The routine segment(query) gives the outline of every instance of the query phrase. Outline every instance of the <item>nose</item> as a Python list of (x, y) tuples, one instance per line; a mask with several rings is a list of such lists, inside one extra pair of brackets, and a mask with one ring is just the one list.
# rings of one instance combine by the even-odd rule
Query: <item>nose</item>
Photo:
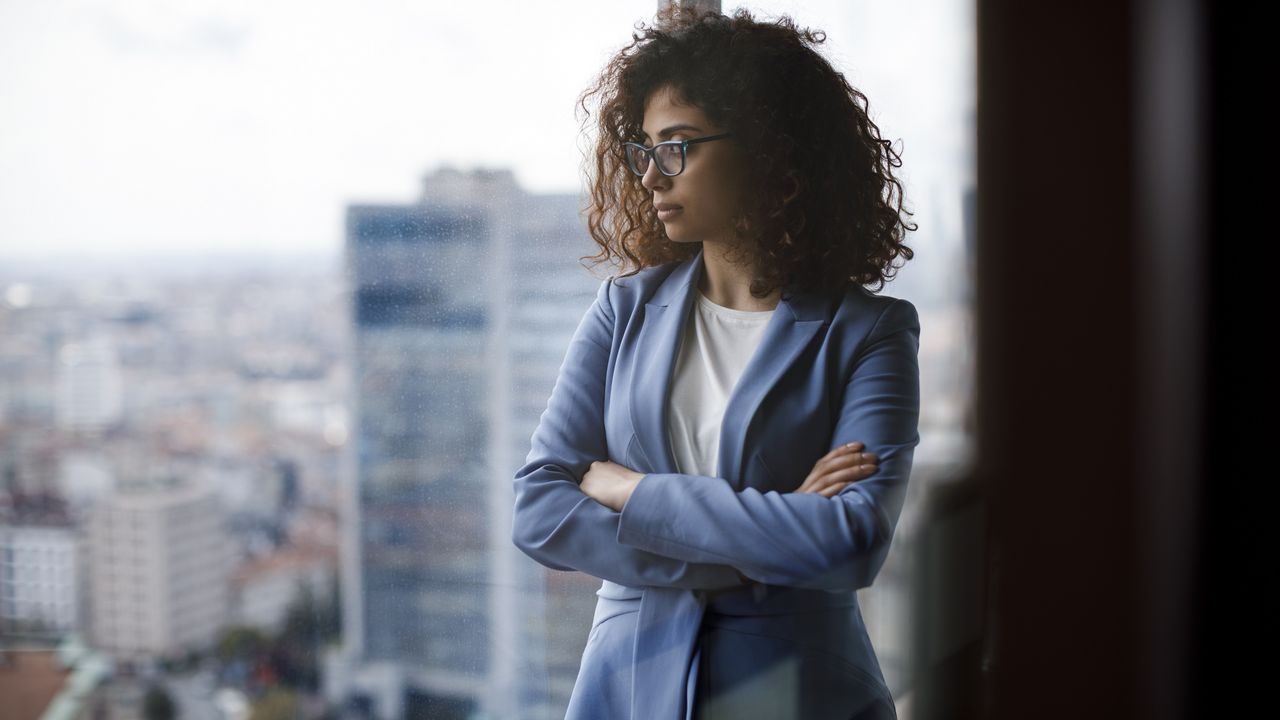
[(672, 178), (663, 174), (658, 170), (657, 163), (655, 158), (649, 158), (648, 165), (642, 178), (642, 186), (651, 191), (664, 187), (669, 187)]

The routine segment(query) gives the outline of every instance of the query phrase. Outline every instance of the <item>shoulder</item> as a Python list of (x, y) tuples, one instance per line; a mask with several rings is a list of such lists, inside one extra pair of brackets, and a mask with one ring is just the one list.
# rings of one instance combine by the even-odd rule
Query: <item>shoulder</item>
[(849, 284), (839, 296), (839, 303), (836, 308), (833, 322), (852, 323), (865, 327), (868, 333), (880, 331), (886, 324), (898, 326), (913, 325), (919, 329), (919, 314), (913, 303), (903, 298), (875, 293), (861, 285)]
[[(860, 367), (865, 372), (878, 373), (891, 366), (901, 372), (913, 372), (918, 376), (917, 358), (920, 345), (920, 322), (916, 306), (907, 299), (876, 293), (860, 285), (850, 285), (833, 300), (836, 307), (828, 334), (828, 343), (837, 356), (846, 387)], [(871, 365), (871, 358), (879, 358), (891, 365)]]
[(876, 293), (863, 286), (851, 284), (832, 298), (834, 308), (830, 329), (839, 344), (856, 356), (865, 351), (880, 340), (895, 336), (908, 343), (918, 345), (920, 332), (920, 321), (918, 311), (913, 303), (903, 298)]
[(601, 299), (607, 302), (613, 313), (628, 316), (637, 308), (650, 300), (656, 291), (679, 266), (681, 262), (671, 262), (660, 265), (643, 268), (634, 274), (625, 276), (611, 275), (601, 283), (600, 292)]

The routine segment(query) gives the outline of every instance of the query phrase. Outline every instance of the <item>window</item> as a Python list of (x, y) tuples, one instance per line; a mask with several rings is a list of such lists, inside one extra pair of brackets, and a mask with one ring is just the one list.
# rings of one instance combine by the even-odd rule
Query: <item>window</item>
[[(446, 708), (507, 718), (519, 706), (535, 717), (562, 717), (594, 611), (599, 579), (540, 567), (509, 544), (510, 476), (522, 461), (573, 332), (599, 283), (576, 260), (594, 251), (578, 213), (582, 185), (575, 100), (608, 55), (626, 43), (635, 21), (653, 17), (654, 1), (502, 7), (471, 4), (191, 3), (165, 8), (134, 2), (0, 6), (0, 223), (0, 293), (0, 479), (53, 483), (65, 491), (69, 517), (86, 529), (88, 567), (75, 570), (102, 633), (90, 644), (110, 650), (114, 629), (137, 624), (139, 641), (158, 656), (181, 651), (165, 639), (178, 611), (154, 606), (150, 587), (171, 587), (230, 621), (199, 641), (207, 652), (239, 622), (228, 599), (233, 573), (316, 552), (330, 580), (314, 596), (290, 593), (291, 632), (304, 632), (309, 664), (292, 691), (345, 676), (352, 705), (367, 694), (376, 707)], [(922, 497), (966, 468), (972, 443), (972, 258), (975, 197), (974, 5), (962, 0), (922, 0), (916, 3), (784, 3), (752, 8), (762, 18), (784, 13), (827, 34), (824, 52), (869, 99), (873, 118), (903, 154), (907, 204), (920, 228), (907, 239), (918, 254), (882, 292), (913, 301), (921, 317), (922, 440), (890, 560), (859, 601), (887, 681), (905, 707), (909, 699), (911, 581)], [(209, 558), (226, 550), (235, 563), (176, 569), (163, 558)], [(93, 347), (92, 362), (55, 363), (68, 346)], [(397, 699), (387, 699), (386, 664), (404, 669)], [(29, 561), (6, 546), (5, 580)], [(51, 455), (77, 453), (56, 482)]]

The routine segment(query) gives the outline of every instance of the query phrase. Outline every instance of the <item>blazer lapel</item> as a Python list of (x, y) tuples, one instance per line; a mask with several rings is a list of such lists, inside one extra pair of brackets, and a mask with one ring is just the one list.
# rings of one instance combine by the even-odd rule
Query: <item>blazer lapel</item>
[[(679, 343), (690, 314), (703, 264), (703, 253), (700, 249), (694, 257), (678, 266), (663, 282), (645, 306), (645, 315), (636, 346), (638, 366), (632, 376), (630, 412), (641, 448), (653, 466), (647, 471), (657, 473), (679, 473), (669, 438), (666, 411), (669, 403)], [(822, 327), (830, 322), (836, 304), (821, 294), (785, 289), (779, 303), (766, 328), (760, 344), (745, 368), (729, 397), (721, 426), (718, 455), (720, 475), (739, 491), (747, 485), (743, 473), (747, 435), (759, 405)]]
[(695, 257), (681, 264), (666, 278), (646, 304), (641, 328), (635, 346), (634, 369), (629, 390), (631, 418), (637, 433), (637, 441), (652, 466), (646, 471), (656, 473), (677, 473), (678, 469), (668, 435), (665, 409), (668, 405), (679, 343), (691, 308), (702, 266), (702, 250)]

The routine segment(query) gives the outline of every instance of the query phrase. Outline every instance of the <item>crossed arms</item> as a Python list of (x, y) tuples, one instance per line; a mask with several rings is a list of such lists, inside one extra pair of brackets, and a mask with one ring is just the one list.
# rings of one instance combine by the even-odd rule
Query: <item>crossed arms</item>
[(544, 566), (560, 570), (577, 570), (630, 587), (658, 586), (717, 591), (753, 582), (839, 591), (869, 586), (884, 561), (905, 494), (916, 444), (919, 411), (918, 316), (912, 304), (899, 298), (887, 306), (866, 338), (844, 390), (831, 448), (859, 439), (880, 458), (878, 472), (829, 498), (817, 494), (764, 492), (749, 487), (739, 492), (722, 478), (676, 473), (650, 473), (639, 482), (620, 513), (584, 494), (578, 484), (592, 462), (607, 457), (603, 412), (605, 385), (615, 318), (609, 298), (610, 279), (602, 283), (596, 298), (574, 333), (547, 406), (532, 437), (530, 453), (514, 477), (515, 498), (513, 543)]

